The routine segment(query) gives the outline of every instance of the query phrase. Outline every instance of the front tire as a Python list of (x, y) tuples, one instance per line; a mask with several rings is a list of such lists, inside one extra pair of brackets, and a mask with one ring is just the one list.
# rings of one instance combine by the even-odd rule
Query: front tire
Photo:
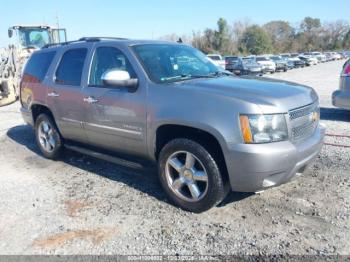
[(41, 152), (46, 158), (55, 160), (55, 159), (59, 158), (63, 148), (63, 140), (60, 134), (56, 125), (51, 117), (46, 114), (40, 114), (37, 118), (35, 124), (35, 131), (37, 144)]
[(161, 184), (167, 195), (175, 204), (185, 210), (197, 213), (203, 212), (220, 203), (225, 197), (227, 192), (217, 162), (205, 148), (196, 142), (188, 139), (174, 139), (164, 146), (160, 153), (158, 162), (159, 168), (159, 176)]

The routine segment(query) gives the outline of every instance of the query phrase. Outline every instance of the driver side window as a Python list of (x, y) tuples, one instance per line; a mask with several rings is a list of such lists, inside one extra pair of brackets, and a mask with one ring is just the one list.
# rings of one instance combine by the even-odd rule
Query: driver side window
[(122, 70), (128, 72), (131, 78), (136, 78), (136, 75), (130, 63), (125, 55), (121, 51), (116, 48), (112, 47), (98, 47), (95, 52), (92, 63), (91, 68), (89, 80), (89, 86), (103, 86), (102, 78), (103, 74), (112, 69)]

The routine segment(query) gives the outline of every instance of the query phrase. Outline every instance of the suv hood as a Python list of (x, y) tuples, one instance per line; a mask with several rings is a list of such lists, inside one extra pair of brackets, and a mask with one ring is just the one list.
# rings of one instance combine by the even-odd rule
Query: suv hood
[(290, 110), (305, 106), (314, 102), (318, 99), (316, 92), (312, 88), (305, 86), (289, 82), (276, 80), (260, 77), (219, 77), (221, 78), (203, 79), (199, 79), (182, 83), (185, 87), (194, 92), (207, 92), (227, 97), (233, 98), (238, 101), (245, 101), (259, 106), (263, 113), (286, 113)]

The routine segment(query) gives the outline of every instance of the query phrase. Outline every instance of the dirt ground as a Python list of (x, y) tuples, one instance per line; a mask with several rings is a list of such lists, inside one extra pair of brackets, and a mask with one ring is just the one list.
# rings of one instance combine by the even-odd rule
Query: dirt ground
[[(350, 255), (350, 148), (325, 145), (320, 155), (312, 166), (299, 178), (289, 183), (258, 194), (231, 193), (222, 205), (202, 214), (196, 214), (185, 212), (169, 204), (157, 180), (156, 171), (151, 169), (139, 171), (128, 169), (68, 151), (60, 161), (46, 160), (41, 156), (35, 143), (33, 130), (24, 124), (19, 113), (19, 102), (0, 109), (0, 254), (99, 254), (188, 255), (243, 254), (268, 255), (272, 254), (293, 255)], [(331, 104), (331, 94), (338, 86), (339, 73), (344, 60), (268, 76), (306, 84), (314, 87), (320, 96), (322, 123), (327, 125), (329, 134), (350, 134), (350, 112), (333, 108)], [(341, 145), (350, 145), (350, 138), (327, 136), (326, 142)]]

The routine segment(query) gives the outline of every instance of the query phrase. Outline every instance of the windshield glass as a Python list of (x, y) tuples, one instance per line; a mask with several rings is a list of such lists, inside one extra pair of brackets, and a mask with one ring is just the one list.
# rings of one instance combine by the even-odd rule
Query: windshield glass
[(242, 62), (245, 64), (254, 64), (255, 62), (256, 61), (252, 58), (242, 58)]
[(270, 58), (275, 61), (282, 60), (282, 57), (278, 56), (274, 56), (270, 57)]
[(221, 70), (202, 53), (198, 50), (188, 46), (183, 45), (165, 44), (146, 44), (144, 45), (138, 45), (133, 47), (133, 48), (142, 64), (149, 77), (156, 83), (162, 83), (178, 81), (189, 79), (193, 77), (208, 76)]
[(263, 57), (256, 57), (256, 61), (269, 61), (267, 58)]
[(20, 44), (25, 47), (33, 47), (40, 48), (50, 43), (50, 37), (47, 29), (26, 28), (23, 29), (23, 28), (19, 30), (19, 34)]
[(239, 58), (237, 57), (225, 57), (225, 60), (228, 62), (237, 62)]

